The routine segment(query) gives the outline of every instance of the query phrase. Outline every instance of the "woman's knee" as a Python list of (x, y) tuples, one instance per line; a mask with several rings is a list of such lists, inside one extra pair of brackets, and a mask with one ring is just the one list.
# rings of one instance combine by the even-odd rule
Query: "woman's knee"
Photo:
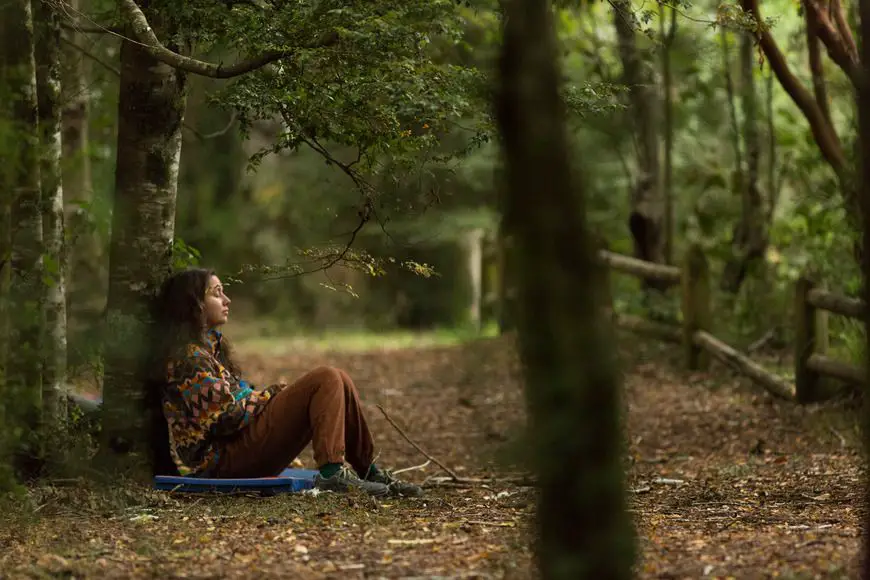
[(310, 375), (318, 381), (322, 385), (334, 388), (343, 387), (344, 379), (340, 370), (334, 367), (324, 365), (318, 367), (311, 371)]
[(338, 368), (335, 370), (337, 370), (344, 384), (349, 387), (353, 388), (354, 384), (351, 378), (347, 372), (342, 369)]

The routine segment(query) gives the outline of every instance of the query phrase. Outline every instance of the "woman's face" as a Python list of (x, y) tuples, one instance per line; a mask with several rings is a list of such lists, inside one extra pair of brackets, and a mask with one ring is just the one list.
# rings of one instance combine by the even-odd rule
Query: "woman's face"
[(209, 282), (204, 299), (204, 311), (207, 328), (213, 328), (225, 324), (228, 319), (230, 299), (224, 294), (221, 282), (217, 276), (212, 276)]

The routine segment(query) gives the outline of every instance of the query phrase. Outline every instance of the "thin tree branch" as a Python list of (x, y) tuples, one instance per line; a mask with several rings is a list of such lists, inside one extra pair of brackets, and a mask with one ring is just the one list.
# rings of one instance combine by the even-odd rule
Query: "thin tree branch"
[[(757, 40), (768, 60), (771, 68), (782, 86), (807, 119), (814, 138), (824, 158), (833, 169), (841, 183), (847, 183), (849, 174), (848, 163), (842, 149), (841, 143), (833, 127), (829, 124), (814, 98), (791, 71), (784, 56), (769, 31), (764, 26), (759, 26), (759, 30), (755, 31)], [(757, 0), (740, 0), (743, 11), (752, 15), (757, 23), (762, 23)]]
[(440, 467), (456, 482), (465, 482), (467, 478), (463, 478), (457, 475), (453, 470), (425, 451), (406, 434), (389, 415), (382, 405), (378, 404), (377, 408), (381, 411), (385, 418), (407, 442), (415, 448), (420, 454)]
[(372, 185), (365, 181), (353, 168), (361, 159), (364, 153), (362, 148), (358, 148), (356, 159), (348, 164), (339, 160), (313, 135), (307, 136), (292, 119), (288, 111), (282, 108), (281, 115), (287, 127), (297, 131), (300, 136), (299, 141), (323, 157), (330, 164), (336, 166), (349, 177), (359, 191), (363, 194), (364, 202), (358, 213), (360, 220), (355, 229), (350, 232), (350, 237), (344, 248), (314, 269), (304, 269), (290, 273), (267, 277), (263, 280), (276, 280), (293, 278), (328, 270), (346, 258), (356, 240), (357, 235), (376, 213), (375, 211)]
[(370, 196), (373, 191), (373, 187), (360, 176), (352, 167), (358, 163), (362, 157), (363, 153), (362, 149), (358, 148), (356, 160), (349, 163), (343, 163), (335, 157), (312, 135), (306, 135), (306, 131), (302, 130), (298, 123), (294, 122), (289, 112), (286, 108), (282, 107), (281, 112), (282, 117), (288, 128), (295, 129), (300, 136), (300, 141), (311, 149), (319, 154), (326, 160), (328, 164), (335, 165), (350, 178), (357, 188), (366, 196)]
[[(94, 19), (89, 15), (75, 8), (67, 0), (40, 0), (52, 4), (52, 9), (62, 14), (64, 18), (61, 22), (61, 27), (81, 33), (88, 33), (120, 35), (122, 30), (114, 26), (104, 25)], [(81, 21), (87, 21), (89, 24), (82, 24)]]
[(120, 70), (91, 52), (87, 49), (62, 36), (61, 37), (61, 41), (71, 47), (80, 52), (85, 56), (97, 63), (110, 72), (117, 76), (120, 76)]
[(98, 25), (90, 26), (77, 24), (76, 22), (62, 22), (61, 27), (68, 30), (80, 33), (97, 34), (118, 34), (122, 33), (122, 30), (118, 28), (110, 26), (102, 26)]
[[(62, 36), (61, 41), (78, 51), (115, 75), (120, 77), (120, 71), (112, 65), (81, 46)], [(224, 134), (230, 129), (237, 119), (236, 113), (233, 113), (229, 122), (224, 128), (215, 132), (207, 134), (203, 134), (188, 124), (183, 122), (183, 127), (201, 140), (206, 140), (215, 138)]]
[(809, 11), (805, 10), (806, 37), (808, 49), (808, 57), (811, 74), (814, 93), (816, 101), (829, 124), (832, 124), (826, 88), (826, 84), (820, 49), (820, 45), (817, 33), (817, 23), (816, 19), (812, 17)]
[(804, 9), (807, 13), (807, 19), (812, 18), (815, 22), (815, 32), (826, 47), (829, 56), (845, 73), (850, 79), (855, 87), (860, 86), (862, 75), (860, 63), (857, 58), (849, 52), (849, 48), (822, 7), (814, 0), (803, 0)]
[(833, 18), (837, 29), (846, 46), (848, 51), (854, 60), (859, 61), (857, 46), (850, 27), (846, 19), (843, 6), (841, 0), (832, 0), (829, 8), (829, 12)]
[(210, 140), (221, 136), (227, 133), (233, 126), (237, 119), (237, 113), (233, 112), (230, 119), (224, 128), (211, 133), (203, 134), (191, 127), (187, 127), (199, 140)]
[(330, 258), (317, 267), (312, 269), (305, 269), (290, 273), (273, 276), (264, 277), (262, 281), (269, 281), (294, 278), (319, 272), (325, 272), (345, 259), (352, 247), (358, 234), (371, 219), (373, 203), (368, 199), (359, 213), (360, 220), (355, 229), (350, 232), (350, 238), (344, 247)]
[(134, 0), (120, 0), (120, 4), (126, 15), (136, 41), (156, 59), (172, 67), (202, 76), (223, 79), (239, 76), (263, 67), (268, 64), (292, 55), (300, 48), (309, 49), (334, 45), (338, 40), (338, 34), (332, 31), (313, 42), (293, 49), (270, 51), (243, 61), (228, 65), (209, 63), (175, 53), (162, 45), (150, 26), (145, 15)]

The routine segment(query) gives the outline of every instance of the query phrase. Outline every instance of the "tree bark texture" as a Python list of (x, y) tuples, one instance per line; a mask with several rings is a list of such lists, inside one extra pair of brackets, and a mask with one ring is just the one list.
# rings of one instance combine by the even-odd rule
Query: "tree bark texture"
[(633, 537), (625, 509), (621, 455), (619, 408), (620, 389), (611, 327), (604, 321), (602, 284), (589, 283), (603, 277), (594, 260), (594, 249), (587, 231), (582, 193), (572, 174), (565, 125), (565, 110), (560, 97), (556, 42), (550, 5), (536, 0), (504, 0), (504, 44), (500, 61), (501, 83), (497, 106), (507, 172), (504, 220), (505, 234), (513, 238), (518, 286), (518, 326), (521, 355), (525, 371), (532, 458), (539, 481), (537, 559), (543, 579), (630, 578), (633, 560)]
[(60, 51), (59, 53), (60, 25), (58, 13), (45, 0), (36, 0), (34, 4), (36, 41), (35, 46), (36, 72), (41, 156), (40, 169), (44, 250), (45, 316), (43, 381), (42, 398), (44, 424), (52, 425), (58, 414), (59, 393), (66, 383), (67, 342), (66, 327), (66, 287), (64, 210), (61, 165), (62, 149)]
[(637, 172), (631, 195), (631, 213), (629, 219), (629, 228), (633, 237), (635, 256), (643, 260), (664, 264), (666, 235), (664, 228), (665, 223), (666, 205), (662, 190), (659, 151), (658, 109), (660, 101), (656, 84), (650, 65), (641, 53), (636, 40), (638, 25), (629, 0), (616, 0), (612, 3), (614, 20), (623, 70), (623, 81), (628, 87), (630, 103), (629, 114), (635, 129), (635, 139), (637, 155)]
[(34, 44), (33, 14), (30, 0), (7, 0), (1, 5), (4, 23), (3, 39), (6, 64), (5, 76), (12, 135), (16, 138), (9, 162), (12, 166), (10, 187), (11, 249), (11, 274), (9, 298), (10, 335), (9, 354), (6, 369), (6, 401), (14, 402), (28, 428), (35, 429), (39, 421), (42, 383), (42, 367), (43, 296), (42, 261), (43, 241), (40, 196), (40, 156)]
[[(862, 212), (861, 219), (863, 230), (863, 248), (870, 248), (870, 84), (868, 80), (870, 76), (870, 0), (859, 0), (858, 7), (860, 18), (859, 33), (862, 68), (864, 82), (859, 85), (857, 93), (858, 127), (858, 140), (860, 153), (859, 198)], [(864, 350), (865, 356), (865, 391), (863, 395), (862, 429), (865, 454), (870, 450), (870, 398), (866, 390), (870, 382), (870, 308), (864, 308), (863, 316), (867, 343)], [(861, 574), (862, 580), (870, 580), (870, 510), (865, 510)], [(865, 306), (870, 304), (870, 251), (864, 251), (862, 257), (863, 298)], [(865, 502), (870, 500), (870, 475), (865, 475)]]
[[(660, 34), (662, 38), (662, 51), (663, 117), (664, 163), (663, 168), (662, 193), (665, 208), (663, 225), (664, 233), (664, 260), (668, 265), (673, 263), (674, 214), (672, 185), (673, 177), (674, 124), (673, 113), (673, 79), (671, 59), (671, 52), (677, 29), (677, 12), (673, 7), (667, 8), (663, 3), (659, 5), (660, 22)], [(670, 11), (670, 21), (666, 30), (664, 22), (666, 9)]]
[[(823, 157), (835, 173), (843, 195), (844, 204), (856, 230), (860, 230), (860, 207), (854, 175), (854, 170), (844, 153), (841, 141), (834, 127), (829, 121), (826, 102), (819, 103), (816, 98), (819, 94), (818, 88), (812, 94), (791, 71), (785, 57), (779, 48), (769, 30), (761, 26), (756, 34), (756, 39), (779, 83), (806, 118), (815, 141)], [(820, 18), (825, 14), (816, 10), (814, 0), (804, 0), (804, 9), (808, 11), (808, 18), (812, 18), (813, 27), (811, 32), (818, 34), (820, 40), (825, 41), (821, 34), (825, 27), (821, 26)], [(740, 0), (741, 8), (760, 22), (764, 21), (759, 9), (758, 0)], [(848, 41), (842, 41), (842, 51), (849, 52)], [(841, 37), (851, 38), (851, 33), (846, 32)], [(814, 79), (815, 84), (820, 80), (817, 74)], [(838, 66), (844, 59), (839, 59)]]
[[(143, 382), (141, 373), (147, 345), (148, 304), (162, 280), (170, 273), (178, 174), (182, 139), (182, 125), (186, 102), (186, 81), (184, 73), (158, 61), (135, 43), (124, 42), (121, 49), (121, 67), (117, 161), (110, 253), (110, 263), (106, 329), (104, 386), (104, 449), (147, 451)], [(152, 19), (152, 23), (159, 31), (159, 22)]]

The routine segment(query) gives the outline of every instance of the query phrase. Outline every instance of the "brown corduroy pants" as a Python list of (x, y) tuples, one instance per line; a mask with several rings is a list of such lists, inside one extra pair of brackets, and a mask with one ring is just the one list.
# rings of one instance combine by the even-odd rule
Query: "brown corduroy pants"
[(221, 446), (216, 476), (224, 478), (267, 477), (278, 475), (311, 441), (315, 460), (318, 467), (328, 463), (342, 463), (345, 459), (358, 473), (365, 474), (371, 464), (374, 453), (373, 441), (363, 413), (357, 389), (347, 373), (339, 369), (323, 366), (309, 372), (274, 396), (259, 415), (253, 418), (251, 424)]

